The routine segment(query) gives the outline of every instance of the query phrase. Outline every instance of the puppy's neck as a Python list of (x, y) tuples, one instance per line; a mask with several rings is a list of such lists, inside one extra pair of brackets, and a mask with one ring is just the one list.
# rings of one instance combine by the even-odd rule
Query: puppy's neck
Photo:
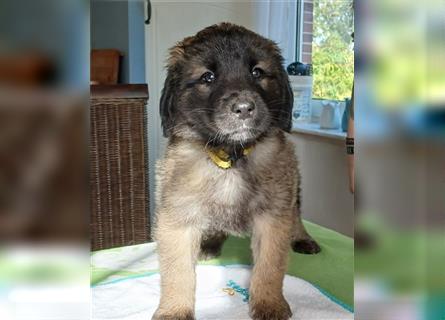
[(216, 141), (216, 139), (202, 137), (197, 135), (185, 135), (181, 134), (177, 135), (173, 135), (169, 137), (169, 144), (177, 144), (183, 142), (187, 142), (192, 144), (198, 146), (204, 150), (210, 149), (217, 150), (224, 150), (226, 153), (235, 155), (241, 155), (243, 150), (253, 148), (261, 143), (268, 138), (282, 135), (282, 130), (277, 128), (273, 128), (267, 132), (266, 132), (254, 140), (247, 142), (239, 143)]
[(247, 144), (223, 145), (212, 146), (212, 149), (218, 150), (222, 150), (229, 155), (229, 158), (236, 161), (244, 155), (245, 151), (254, 148), (255, 144), (255, 142), (254, 142)]

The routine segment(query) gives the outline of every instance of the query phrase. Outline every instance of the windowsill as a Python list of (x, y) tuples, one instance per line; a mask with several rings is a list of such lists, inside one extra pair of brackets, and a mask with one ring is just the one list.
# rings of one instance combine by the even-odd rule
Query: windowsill
[[(311, 108), (311, 122), (308, 123), (302, 122), (293, 121), (292, 128), (292, 132), (305, 134), (327, 138), (339, 140), (345, 140), (346, 136), (346, 132), (342, 132), (341, 127), (338, 129), (321, 129), (320, 127), (319, 120), (321, 115), (323, 99), (312, 99)], [(344, 101), (339, 101), (339, 112), (342, 117), (344, 111), (345, 105)]]
[(346, 132), (341, 131), (341, 128), (337, 129), (321, 129), (319, 123), (314, 122), (308, 123), (302, 123), (294, 122), (292, 126), (292, 132), (299, 133), (307, 134), (317, 136), (333, 139), (340, 140), (344, 140), (346, 137)]

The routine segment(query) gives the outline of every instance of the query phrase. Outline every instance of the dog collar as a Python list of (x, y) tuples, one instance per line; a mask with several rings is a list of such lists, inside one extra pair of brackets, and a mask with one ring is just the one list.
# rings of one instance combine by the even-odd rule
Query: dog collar
[[(211, 160), (219, 167), (223, 169), (227, 169), (231, 168), (236, 159), (234, 158), (229, 154), (222, 149), (219, 149), (215, 151), (211, 150), (207, 150), (207, 152)], [(252, 149), (253, 151), (253, 146), (252, 146), (242, 150), (242, 156), (246, 156), (251, 153)]]

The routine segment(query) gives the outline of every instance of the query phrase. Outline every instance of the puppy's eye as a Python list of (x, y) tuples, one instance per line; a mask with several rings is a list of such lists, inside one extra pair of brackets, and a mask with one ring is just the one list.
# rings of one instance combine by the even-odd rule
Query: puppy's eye
[(214, 82), (216, 78), (215, 77), (214, 73), (210, 71), (208, 71), (203, 74), (200, 79), (203, 83), (210, 83)]
[(264, 70), (258, 67), (255, 67), (253, 68), (251, 73), (254, 78), (259, 78), (264, 74)]

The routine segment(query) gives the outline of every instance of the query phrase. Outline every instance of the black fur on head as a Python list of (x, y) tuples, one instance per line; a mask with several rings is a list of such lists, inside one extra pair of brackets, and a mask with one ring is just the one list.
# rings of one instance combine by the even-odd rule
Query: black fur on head
[(287, 74), (283, 67), (283, 59), (276, 44), (243, 27), (227, 23), (223, 23), (205, 28), (194, 36), (186, 38), (171, 49), (167, 69), (167, 74), (160, 103), (160, 111), (164, 136), (178, 136), (196, 139), (215, 145), (228, 144), (232, 145), (253, 143), (273, 128), (278, 128), (290, 132), (293, 97)]

